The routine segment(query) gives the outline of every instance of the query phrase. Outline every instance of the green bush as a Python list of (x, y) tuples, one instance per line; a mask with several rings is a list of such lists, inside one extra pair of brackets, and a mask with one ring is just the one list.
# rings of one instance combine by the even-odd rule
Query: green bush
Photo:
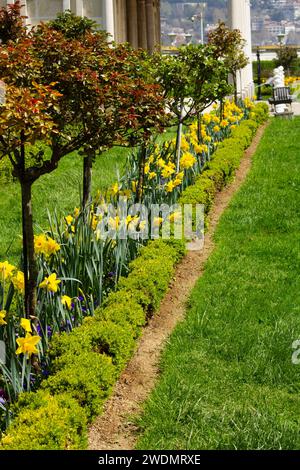
[(16, 415), (9, 427), (0, 444), (0, 450), (70, 450), (85, 449), (87, 445), (87, 422), (85, 412), (71, 396), (67, 394), (56, 395), (52, 396), (47, 392), (41, 390), (35, 393), (27, 393), (21, 394), (13, 410)]
[(112, 363), (112, 359), (105, 355), (92, 352), (83, 351), (76, 356), (71, 352), (63, 355), (63, 361), (60, 362), (57, 372), (42, 383), (42, 388), (48, 390), (52, 394), (68, 392), (72, 397), (76, 399), (81, 406), (85, 408), (89, 419), (101, 413), (103, 404), (110, 394), (117, 375), (115, 366)]
[(110, 319), (106, 321), (93, 317), (87, 317), (82, 327), (74, 329), (71, 334), (66, 333), (56, 336), (53, 340), (51, 346), (52, 366), (54, 371), (58, 371), (68, 362), (68, 358), (72, 355), (76, 356), (81, 354), (85, 351), (87, 352), (92, 351), (101, 354), (105, 354), (112, 358), (112, 362), (118, 369), (122, 369), (128, 360), (134, 348), (134, 332), (129, 322), (125, 322), (121, 325), (115, 323)]

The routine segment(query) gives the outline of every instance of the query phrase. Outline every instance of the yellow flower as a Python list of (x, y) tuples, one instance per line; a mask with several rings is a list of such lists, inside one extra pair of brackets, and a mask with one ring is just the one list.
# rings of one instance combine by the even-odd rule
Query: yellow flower
[(167, 192), (170, 193), (168, 192), (172, 192), (175, 187), (174, 183), (173, 181), (169, 181), (166, 185), (165, 187)]
[(119, 191), (119, 185), (120, 184), (116, 183), (112, 186), (111, 190), (114, 195), (116, 195)]
[(154, 217), (153, 222), (154, 227), (157, 227), (161, 225), (163, 221), (163, 218), (161, 217)]
[(157, 161), (157, 166), (162, 169), (165, 167), (165, 161), (161, 158), (160, 157)]
[(56, 293), (58, 290), (58, 286), (61, 282), (61, 281), (57, 279), (57, 277), (56, 273), (52, 273), (49, 277), (45, 277), (44, 281), (39, 284), (39, 287), (43, 289), (45, 289), (50, 292)]
[(48, 257), (54, 254), (58, 251), (60, 250), (60, 246), (56, 241), (51, 238), (46, 236), (45, 234), (40, 234), (42, 235), (35, 236), (34, 240), (35, 246), (35, 252), (38, 254), (43, 254), (47, 257)]
[(80, 209), (76, 207), (74, 210), (74, 217), (77, 219), (78, 218), (80, 213)]
[(71, 225), (74, 219), (73, 220), (73, 216), (69, 215), (65, 217), (65, 222), (66, 220), (67, 225)]
[(7, 262), (9, 261), (4, 261), (6, 262), (0, 262), (0, 281), (2, 277), (2, 279), (5, 280), (12, 277), (13, 273), (16, 269), (15, 266), (12, 265)]
[(213, 118), (212, 119), (215, 124), (217, 124), (221, 121), (220, 120), (218, 116), (213, 116)]
[(25, 288), (25, 284), (24, 273), (20, 271), (18, 271), (16, 275), (12, 278), (12, 282), (15, 288), (21, 293), (23, 293)]
[(54, 254), (58, 251), (60, 250), (60, 246), (56, 241), (51, 238), (48, 238), (47, 240), (47, 244), (45, 248), (45, 254), (46, 256), (50, 256)]
[(204, 123), (206, 124), (210, 124), (212, 118), (210, 114), (209, 113), (205, 113), (202, 117)]
[(174, 175), (175, 170), (171, 164), (170, 164), (166, 166), (165, 166), (161, 173), (164, 178), (169, 178), (173, 173)]
[(220, 127), (217, 125), (215, 125), (213, 129), (213, 131), (217, 133), (220, 132)]
[(189, 144), (184, 136), (182, 136), (181, 145), (181, 149), (185, 151), (188, 151), (190, 146), (189, 145)]
[(185, 153), (184, 153), (180, 160), (180, 166), (182, 169), (186, 169), (190, 168), (196, 163), (196, 159), (191, 153), (187, 152)]
[(38, 352), (36, 346), (40, 341), (41, 340), (40, 336), (33, 336), (30, 334), (28, 332), (25, 338), (17, 338), (16, 342), (17, 342), (18, 346), (19, 346), (16, 352), (17, 355), (22, 354), (28, 354), (29, 358), (32, 354), (37, 354)]
[(235, 125), (231, 125), (231, 129), (233, 130), (238, 126)]
[(157, 176), (155, 172), (150, 172), (148, 178), (149, 176), (150, 181), (151, 180), (153, 179)]
[(177, 174), (173, 182), (174, 186), (175, 187), (179, 186), (182, 183), (184, 175), (184, 172), (181, 172)]
[(223, 119), (220, 124), (220, 126), (224, 128), (228, 126), (229, 124), (229, 122), (225, 119)]
[(173, 212), (173, 213), (169, 215), (169, 219), (171, 223), (177, 222), (176, 221), (181, 219), (181, 215), (180, 212)]
[(20, 326), (28, 333), (31, 333), (32, 331), (30, 320), (29, 320), (25, 318), (21, 318)]
[(67, 296), (68, 295), (63, 295), (61, 299), (62, 305), (66, 306), (70, 311), (72, 305), (72, 301), (71, 297)]
[(1, 310), (0, 313), (0, 326), (6, 325), (8, 323), (4, 320), (6, 316), (6, 312), (5, 310)]
[(150, 170), (150, 166), (148, 162), (145, 166), (144, 170), (144, 174), (146, 175), (149, 174)]
[(92, 217), (91, 220), (91, 224), (92, 230), (94, 230), (95, 231), (97, 227), (98, 223), (98, 217), (94, 214), (90, 217)]

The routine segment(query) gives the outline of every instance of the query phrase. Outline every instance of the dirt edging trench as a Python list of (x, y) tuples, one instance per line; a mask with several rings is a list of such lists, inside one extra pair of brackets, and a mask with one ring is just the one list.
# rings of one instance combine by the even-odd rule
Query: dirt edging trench
[(246, 150), (233, 182), (217, 195), (212, 209), (209, 216), (209, 228), (205, 236), (204, 247), (202, 251), (190, 251), (178, 265), (168, 291), (158, 311), (145, 328), (134, 355), (123, 372), (115, 387), (114, 392), (105, 405), (103, 414), (96, 419), (89, 429), (89, 450), (130, 450), (134, 449), (138, 436), (138, 430), (129, 417), (138, 414), (142, 411), (142, 406), (154, 387), (159, 376), (159, 358), (168, 338), (179, 321), (183, 320), (186, 309), (186, 303), (189, 297), (190, 293), (196, 282), (203, 273), (205, 263), (214, 249), (213, 235), (220, 218), (235, 193), (243, 183), (251, 167), (252, 157), (255, 152), (268, 123), (260, 127), (250, 147)]

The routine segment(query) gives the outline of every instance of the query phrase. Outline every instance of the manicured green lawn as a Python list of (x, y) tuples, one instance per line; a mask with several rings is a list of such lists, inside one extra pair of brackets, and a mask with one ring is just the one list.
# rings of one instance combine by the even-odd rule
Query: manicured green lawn
[(300, 211), (300, 119), (291, 121), (274, 119), (258, 149), (250, 175), (222, 218), (215, 237), (217, 246), (207, 264), (204, 276), (199, 280), (192, 293), (186, 319), (175, 330), (161, 360), (162, 373), (157, 387), (146, 404), (140, 424), (144, 432), (138, 443), (140, 449), (300, 449), (300, 365), (292, 365), (292, 342), (300, 337), (300, 247), (299, 243)]

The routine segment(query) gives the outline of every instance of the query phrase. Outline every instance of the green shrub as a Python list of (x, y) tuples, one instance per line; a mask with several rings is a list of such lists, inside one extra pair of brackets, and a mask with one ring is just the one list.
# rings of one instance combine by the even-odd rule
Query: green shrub
[(79, 405), (85, 408), (89, 419), (101, 413), (104, 400), (110, 395), (112, 388), (117, 376), (115, 367), (112, 363), (112, 359), (105, 355), (92, 352), (83, 351), (76, 356), (71, 352), (63, 355), (63, 362), (60, 360), (59, 370), (42, 383), (42, 388), (48, 390), (53, 394), (67, 392), (78, 401)]
[(13, 410), (16, 415), (7, 430), (0, 444), (0, 450), (70, 450), (85, 449), (87, 445), (87, 422), (85, 412), (71, 396), (67, 394), (56, 395), (52, 396), (47, 392), (41, 390), (35, 393), (27, 393), (21, 394)]
[(103, 320), (110, 320), (113, 322), (122, 326), (126, 326), (130, 324), (133, 331), (133, 335), (136, 339), (140, 335), (141, 329), (146, 323), (144, 310), (141, 305), (142, 303), (146, 302), (146, 296), (142, 296), (143, 302), (139, 302), (136, 297), (135, 293), (126, 291), (123, 289), (122, 291), (118, 291), (110, 294), (102, 307), (97, 309), (95, 312), (95, 317)]
[(105, 354), (112, 358), (112, 362), (118, 370), (123, 368), (130, 356), (134, 348), (134, 333), (132, 327), (128, 322), (124, 322), (122, 326), (117, 324), (110, 320), (106, 321), (102, 321), (96, 318), (91, 317), (87, 317), (84, 324), (80, 328), (76, 328), (70, 333), (65, 333), (55, 337), (52, 342), (51, 349), (51, 355), (53, 358), (53, 370), (58, 371), (64, 366), (70, 355), (78, 356), (84, 352), (92, 351), (101, 354)]

